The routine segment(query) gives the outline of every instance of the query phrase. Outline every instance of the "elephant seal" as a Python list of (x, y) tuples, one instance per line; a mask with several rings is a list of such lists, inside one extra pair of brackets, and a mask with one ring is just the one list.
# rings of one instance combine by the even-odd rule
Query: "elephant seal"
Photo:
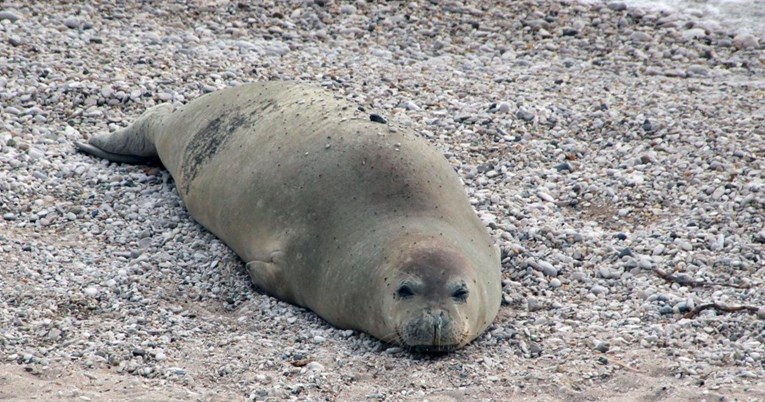
[(193, 217), (239, 254), (254, 284), (275, 297), (310, 309), (336, 327), (364, 331), (384, 341), (424, 352), (448, 351), (465, 345), (482, 333), (497, 315), (501, 297), (500, 253), (470, 205), (458, 176), (443, 156), (411, 132), (387, 124), (385, 120), (322, 89), (288, 82), (261, 82), (208, 93), (177, 109), (164, 103), (147, 110), (133, 125), (115, 132), (91, 137), (88, 143), (76, 143), (79, 150), (117, 162), (144, 163), (158, 157), (174, 178), (178, 192)]

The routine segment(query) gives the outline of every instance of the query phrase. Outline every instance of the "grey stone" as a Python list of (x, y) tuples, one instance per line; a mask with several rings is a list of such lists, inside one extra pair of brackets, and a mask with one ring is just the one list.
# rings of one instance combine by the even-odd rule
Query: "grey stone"
[(603, 294), (607, 294), (609, 293), (609, 289), (603, 286), (599, 285), (593, 285), (590, 290), (593, 294), (598, 295)]
[(516, 112), (516, 117), (517, 117), (527, 122), (534, 120), (534, 114), (522, 109), (521, 109)]
[(698, 28), (691, 28), (693, 29), (689, 29), (682, 31), (681, 35), (684, 39), (689, 40), (700, 38), (702, 38), (706, 36), (706, 32), (704, 29)]
[(756, 48), (759, 44), (759, 40), (754, 36), (750, 34), (746, 33), (742, 33), (735, 36), (732, 42), (734, 47), (738, 49), (751, 49)]
[(627, 9), (626, 3), (622, 2), (611, 2), (607, 4), (608, 9), (615, 11), (623, 11)]
[(688, 67), (687, 74), (690, 75), (703, 76), (707, 76), (709, 75), (709, 71), (706, 67), (699, 65), (692, 65)]
[(0, 21), (5, 20), (7, 20), (11, 22), (15, 22), (21, 18), (20, 14), (16, 11), (7, 9), (5, 10), (0, 11)]
[(67, 17), (63, 22), (65, 26), (71, 29), (78, 29), (82, 27), (83, 27), (83, 21), (78, 18), (72, 17)]
[(634, 42), (648, 42), (652, 40), (652, 36), (644, 32), (640, 31), (634, 31), (630, 36), (630, 40)]

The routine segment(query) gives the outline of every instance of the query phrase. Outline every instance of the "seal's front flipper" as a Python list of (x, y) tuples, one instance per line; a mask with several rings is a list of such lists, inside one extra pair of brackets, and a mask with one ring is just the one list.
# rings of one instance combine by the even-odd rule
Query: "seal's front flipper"
[(283, 253), (278, 251), (271, 253), (269, 261), (255, 260), (246, 263), (246, 269), (253, 283), (258, 287), (267, 293), (286, 301), (294, 304), (298, 304), (290, 288), (290, 284), (284, 280), (284, 276), (282, 271)]
[(80, 142), (75, 142), (75, 145), (78, 151), (85, 153), (114, 162), (141, 165), (147, 165), (154, 166), (162, 164), (157, 156), (140, 156), (119, 154), (105, 151), (93, 145)]

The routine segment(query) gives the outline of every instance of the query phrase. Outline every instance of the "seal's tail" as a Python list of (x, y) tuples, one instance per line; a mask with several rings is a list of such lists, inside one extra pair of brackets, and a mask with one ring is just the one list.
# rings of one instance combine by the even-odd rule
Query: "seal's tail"
[(172, 104), (161, 104), (146, 111), (131, 125), (112, 133), (98, 135), (90, 138), (88, 143), (75, 142), (75, 146), (80, 151), (115, 162), (133, 164), (156, 164), (159, 160), (155, 144), (156, 134), (160, 132), (162, 123), (165, 116), (172, 112)]

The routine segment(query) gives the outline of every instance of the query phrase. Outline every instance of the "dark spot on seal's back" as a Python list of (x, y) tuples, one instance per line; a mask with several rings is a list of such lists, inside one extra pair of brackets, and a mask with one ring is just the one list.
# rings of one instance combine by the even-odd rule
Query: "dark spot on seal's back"
[(194, 134), (186, 148), (183, 164), (182, 172), (183, 182), (182, 186), (184, 193), (188, 193), (191, 183), (196, 177), (201, 169), (216, 153), (222, 149), (231, 134), (238, 128), (246, 124), (247, 119), (236, 112), (231, 113), (231, 114), (220, 116), (212, 120), (203, 128)]
[(221, 130), (223, 122), (222, 117), (217, 117), (209, 122), (203, 129), (194, 134), (186, 149), (182, 172), (184, 193), (188, 193), (189, 188), (191, 183), (197, 175), (200, 167), (216, 153), (223, 142), (224, 132)]

